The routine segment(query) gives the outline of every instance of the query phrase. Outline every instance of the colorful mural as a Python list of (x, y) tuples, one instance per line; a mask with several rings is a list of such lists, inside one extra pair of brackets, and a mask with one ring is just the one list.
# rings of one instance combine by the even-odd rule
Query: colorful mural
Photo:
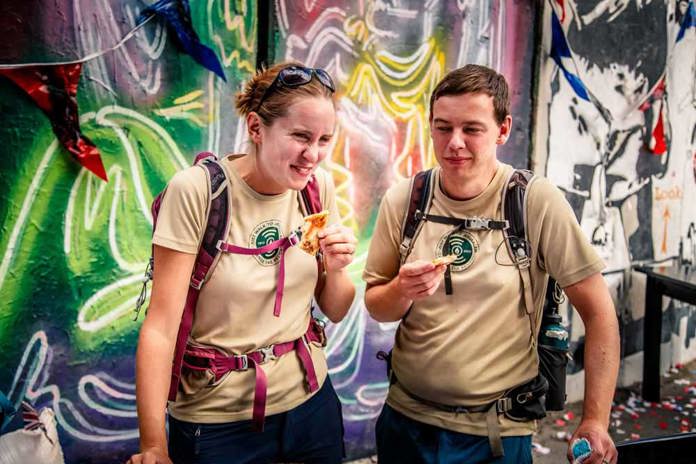
[[(554, 181), (565, 193), (585, 231), (608, 265), (606, 276), (614, 292), (623, 328), (623, 354), (626, 358), (622, 376), (624, 384), (640, 379), (642, 361), (631, 361), (642, 349), (642, 330), (644, 277), (630, 271), (632, 265), (674, 259), (694, 263), (693, 230), (696, 219), (695, 204), (686, 200), (696, 195), (696, 178), (693, 167), (696, 151), (696, 34), (685, 20), (692, 1), (584, 2), (572, 1), (548, 2), (543, 18), (545, 56), (540, 70), (538, 114), (535, 137), (537, 141), (533, 166)], [(671, 301), (665, 316), (663, 343), (671, 342), (671, 356), (662, 356), (665, 366), (695, 358), (696, 313), (691, 306)], [(584, 100), (552, 57), (564, 35), (573, 54), (558, 61), (581, 82), (590, 95)], [(574, 370), (582, 368), (583, 329), (576, 318), (571, 318), (578, 362)], [(558, 21), (562, 35), (552, 33), (553, 21)]]
[[(22, 91), (6, 79), (0, 79), (0, 135), (2, 143), (0, 195), (0, 388), (16, 403), (24, 397), (36, 405), (54, 408), (67, 462), (121, 462), (138, 447), (134, 389), (134, 356), (139, 325), (132, 310), (142, 284), (142, 276), (149, 253), (151, 228), (150, 201), (176, 171), (190, 164), (193, 154), (204, 149), (220, 153), (245, 150), (244, 132), (232, 106), (232, 95), (256, 67), (257, 2), (245, 0), (213, 0), (191, 3), (192, 24), (203, 42), (217, 54), (227, 77), (226, 83), (182, 53), (162, 19), (152, 19), (119, 48), (108, 51), (135, 27), (144, 3), (134, 0), (94, 2), (81, 0), (61, 0), (49, 2), (29, 2), (1, 20), (9, 34), (0, 48), (0, 63), (59, 62), (107, 51), (84, 63), (77, 94), (82, 132), (98, 146), (109, 181), (105, 183), (65, 156), (45, 116)], [(428, 94), (447, 70), (468, 62), (487, 64), (505, 72), (512, 84), (516, 132), (500, 156), (516, 166), (527, 166), (531, 120), (532, 41), (535, 10), (527, 3), (492, 0), (432, 1), (332, 1), (292, 2), (277, 0), (273, 5), (275, 59), (292, 58), (329, 69), (340, 87), (339, 127), (327, 166), (336, 181), (341, 217), (360, 237), (360, 253), (350, 272), (358, 284), (379, 199), (392, 182), (434, 163), (427, 127)], [(376, 351), (391, 346), (394, 326), (370, 322), (359, 298), (344, 322), (330, 328), (330, 342), (326, 349), (334, 381), (344, 406), (348, 455), (354, 457), (372, 452), (374, 423), (386, 391), (384, 365), (375, 359)]]
[[(509, 2), (485, 1), (407, 1), (393, 2), (371, 1), (350, 2), (321, 0), (310, 2), (275, 1), (278, 38), (274, 54), (277, 59), (295, 59), (330, 70), (340, 88), (339, 123), (330, 160), (325, 161), (336, 183), (340, 212), (345, 223), (354, 227), (360, 238), (360, 246), (352, 271), (356, 281), (360, 277), (379, 202), (387, 188), (395, 181), (434, 164), (434, 156), (429, 138), (428, 109), (430, 92), (447, 71), (467, 63), (485, 64), (500, 70), (508, 76), (513, 89), (514, 136), (500, 154), (500, 159), (518, 166), (527, 167), (531, 105), (532, 48), (534, 13), (531, 7)], [(332, 379), (342, 400), (349, 455), (364, 455), (373, 447), (373, 428), (388, 387), (384, 363), (374, 358), (377, 350), (387, 350), (392, 346), (395, 324), (378, 324), (370, 320), (359, 297), (346, 320), (331, 329), (328, 350)]]
[[(63, 154), (48, 120), (10, 80), (0, 79), (2, 98), (0, 213), (3, 222), (0, 237), (0, 387), (16, 404), (24, 397), (36, 405), (53, 407), (67, 462), (121, 462), (138, 447), (134, 389), (134, 357), (140, 321), (134, 322), (133, 306), (141, 288), (144, 268), (150, 254), (151, 201), (176, 171), (190, 164), (193, 154), (204, 149), (223, 152), (234, 145), (238, 132), (232, 105), (232, 94), (255, 68), (256, 1), (191, 2), (192, 23), (200, 38), (219, 55), (228, 80), (227, 84), (179, 50), (163, 20), (152, 19), (121, 47), (85, 62), (78, 91), (81, 129), (98, 147), (110, 182), (105, 183)], [(17, 38), (7, 37), (2, 48), (3, 62), (53, 62), (85, 56), (111, 47), (135, 26), (143, 2), (66, 1), (46, 3), (42, 14), (27, 9), (20, 18), (6, 17)], [(34, 42), (23, 55), (13, 48)], [(45, 34), (27, 36), (29, 29)]]

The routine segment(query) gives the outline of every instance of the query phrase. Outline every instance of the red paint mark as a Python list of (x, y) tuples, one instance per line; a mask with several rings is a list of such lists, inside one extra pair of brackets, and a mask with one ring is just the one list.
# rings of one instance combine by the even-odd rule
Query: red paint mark
[(663, 113), (662, 109), (663, 106), (661, 102), (660, 106), (657, 123), (652, 133), (651, 142), (651, 150), (654, 155), (660, 155), (664, 154), (667, 150), (664, 129)]

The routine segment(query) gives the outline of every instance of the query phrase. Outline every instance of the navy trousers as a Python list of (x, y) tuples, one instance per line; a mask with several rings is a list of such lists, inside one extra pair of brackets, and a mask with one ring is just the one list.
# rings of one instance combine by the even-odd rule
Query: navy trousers
[(315, 464), (339, 464), (344, 456), (343, 431), (341, 404), (328, 377), (327, 377), (321, 389), (306, 402), (287, 412), (265, 417), (264, 432), (253, 431), (251, 420), (214, 424), (202, 424), (186, 422), (169, 417), (169, 456), (175, 464), (233, 464), (288, 462)]
[(385, 404), (376, 424), (376, 438), (379, 464), (441, 464), (458, 463), (475, 464), (484, 463), (507, 464), (532, 464), (531, 435), (525, 436), (503, 437), (504, 457), (494, 459), (489, 443), (488, 437), (472, 435), (456, 432), (416, 421), (402, 414)]

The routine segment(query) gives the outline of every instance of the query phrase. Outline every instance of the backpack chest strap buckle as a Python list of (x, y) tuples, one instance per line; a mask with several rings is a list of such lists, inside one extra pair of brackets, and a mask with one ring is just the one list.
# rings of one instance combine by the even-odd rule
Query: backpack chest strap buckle
[(277, 357), (274, 352), (274, 345), (264, 346), (260, 348), (256, 351), (261, 354), (261, 360), (257, 364), (263, 364), (270, 361), (277, 359)]
[(486, 230), (490, 229), (490, 219), (477, 217), (467, 218), (464, 223), (464, 228), (470, 230)]

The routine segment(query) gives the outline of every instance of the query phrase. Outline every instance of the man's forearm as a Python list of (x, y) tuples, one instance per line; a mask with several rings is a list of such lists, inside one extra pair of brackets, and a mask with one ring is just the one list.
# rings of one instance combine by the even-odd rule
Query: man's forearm
[(599, 272), (563, 289), (580, 316), (585, 326), (585, 348), (584, 352), (585, 366), (585, 391), (583, 411), (583, 421), (592, 421), (603, 426), (605, 432), (608, 426), (611, 404), (615, 389), (618, 372), (620, 350), (618, 324), (613, 302), (603, 277)]
[(366, 291), (365, 298), (365, 304), (372, 318), (380, 322), (391, 322), (400, 320), (406, 313), (414, 301), (407, 298), (403, 297), (398, 287), (398, 283), (399, 275), (386, 284), (369, 286)]
[(614, 394), (619, 365), (619, 349), (618, 323), (615, 315), (599, 314), (584, 322), (586, 331), (584, 356), (585, 362), (585, 392), (583, 410), (583, 420), (590, 420), (599, 422), (608, 429), (611, 405)]

